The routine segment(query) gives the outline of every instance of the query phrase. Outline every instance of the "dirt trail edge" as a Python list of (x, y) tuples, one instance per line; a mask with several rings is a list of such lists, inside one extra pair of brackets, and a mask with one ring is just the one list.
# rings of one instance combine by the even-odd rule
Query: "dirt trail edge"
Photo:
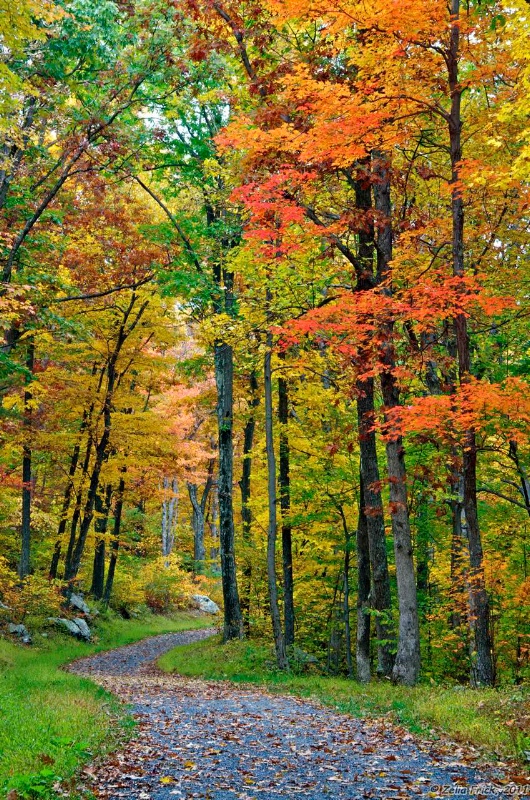
[(129, 798), (139, 800), (192, 800), (276, 800), (301, 797), (311, 800), (338, 800), (464, 797), (530, 796), (530, 787), (508, 781), (500, 769), (473, 764), (474, 752), (457, 746), (421, 741), (386, 720), (358, 720), (308, 701), (224, 683), (193, 680), (160, 672), (153, 663), (164, 651), (213, 635), (210, 629), (156, 636), (136, 644), (76, 661), (69, 669), (94, 680), (131, 705), (139, 724), (139, 736), (103, 764), (84, 769), (83, 784), (98, 798)]

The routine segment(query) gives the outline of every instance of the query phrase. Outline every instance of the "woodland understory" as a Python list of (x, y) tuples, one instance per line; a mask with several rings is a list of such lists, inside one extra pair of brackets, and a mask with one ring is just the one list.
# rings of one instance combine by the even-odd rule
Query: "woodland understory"
[(529, 321), (530, 7), (525, 0), (379, 0), (336, 3), (304, 0), (0, 0), (0, 323), (0, 594), (2, 620), (41, 630), (77, 591), (129, 617), (146, 606), (157, 613), (187, 608), (193, 594), (207, 594), (223, 607), (223, 639), (270, 639), (280, 672), (305, 666), (365, 682), (377, 676), (408, 686), (424, 680), (485, 686), (527, 683), (530, 673), (530, 578), (528, 573), (530, 497), (530, 336)]

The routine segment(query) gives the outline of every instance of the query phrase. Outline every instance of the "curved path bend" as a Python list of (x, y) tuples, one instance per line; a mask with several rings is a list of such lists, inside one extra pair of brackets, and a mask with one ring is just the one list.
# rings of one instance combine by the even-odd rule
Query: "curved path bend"
[(412, 798), (530, 796), (530, 787), (507, 785), (500, 771), (474, 763), (475, 754), (452, 743), (442, 745), (420, 740), (386, 720), (359, 720), (320, 706), (314, 702), (220, 682), (209, 682), (161, 673), (153, 662), (168, 649), (213, 635), (209, 630), (198, 630), (159, 636), (75, 662), (70, 669), (97, 682), (131, 705), (139, 724), (138, 736), (103, 764), (85, 768), (83, 782), (97, 798), (143, 800), (281, 800), (301, 797), (311, 800), (366, 800), (402, 800)]

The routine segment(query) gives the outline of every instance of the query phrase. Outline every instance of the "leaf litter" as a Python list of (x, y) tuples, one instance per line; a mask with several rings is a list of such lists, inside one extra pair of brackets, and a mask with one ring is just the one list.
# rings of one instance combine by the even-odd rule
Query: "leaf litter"
[(86, 767), (82, 777), (83, 788), (102, 800), (266, 800), (303, 797), (309, 800), (348, 800), (436, 798), (467, 795), (478, 798), (530, 796), (530, 784), (519, 776), (508, 777), (505, 765), (485, 766), (476, 750), (449, 742), (434, 742), (417, 738), (387, 718), (374, 720), (353, 718), (307, 700), (221, 682), (211, 682), (162, 673), (153, 663), (166, 650), (212, 635), (208, 629), (168, 634), (74, 662), (70, 669), (92, 679), (130, 705), (138, 723), (136, 738), (103, 763)]

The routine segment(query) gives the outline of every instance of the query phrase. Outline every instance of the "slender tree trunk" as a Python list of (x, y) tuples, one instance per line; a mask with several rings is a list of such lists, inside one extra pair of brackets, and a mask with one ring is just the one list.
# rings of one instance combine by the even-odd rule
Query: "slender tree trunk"
[(350, 604), (349, 598), (350, 596), (349, 584), (350, 576), (351, 536), (342, 504), (338, 504), (338, 510), (341, 517), (345, 539), (343, 577), (344, 575), (343, 596), (343, 615), (345, 634), (345, 649), (347, 669), (349, 677), (353, 677), (353, 667), (351, 643)]
[[(485, 583), (482, 542), (477, 507), (477, 450), (475, 430), (471, 428), (466, 431), (463, 452), (463, 503), (468, 535), (470, 569), (468, 579), (471, 629), (473, 640), (471, 659), (471, 682), (475, 685), (492, 686), (495, 678), (490, 627), (490, 603)], [(461, 100), (463, 88), (459, 81), (458, 67), (460, 52), (460, 0), (451, 0), (451, 26), (449, 47), (447, 53), (448, 78), (451, 101), (451, 108), (448, 121), (452, 172), (451, 206), (452, 212), (452, 246), (453, 274), (457, 277), (465, 277), (464, 253), (464, 202), (459, 182), (459, 173), (462, 156), (462, 131)], [(464, 384), (469, 381), (471, 363), (467, 317), (462, 313), (455, 317), (455, 328), (460, 384)]]
[(242, 616), (239, 601), (235, 556), (235, 537), (233, 511), (233, 349), (228, 343), (216, 342), (214, 351), (215, 373), (217, 392), (217, 406), (219, 449), (219, 467), (218, 484), (220, 549), (224, 608), (224, 631), (223, 636), (225, 641), (236, 638), (241, 638), (243, 634)]
[(267, 567), (269, 595), (271, 618), (276, 654), (277, 665), (279, 669), (284, 670), (288, 669), (288, 662), (286, 652), (284, 635), (282, 630), (278, 598), (278, 590), (276, 568), (277, 512), (276, 461), (274, 450), (273, 424), (272, 383), (272, 371), (271, 367), (272, 353), (272, 334), (268, 333), (267, 338), (267, 347), (264, 359), (264, 384), (266, 447), (268, 471), (268, 506), (269, 518), (267, 542)]
[[(376, 633), (378, 641), (378, 674), (390, 677), (394, 661), (394, 636), (392, 618), (391, 596), (381, 486), (375, 433), (372, 429), (375, 416), (374, 379), (370, 377), (356, 382), (359, 444), (361, 459), (361, 474), (365, 504), (364, 512), (368, 534), (372, 586), (371, 591), (372, 608), (376, 611)], [(358, 235), (358, 256), (361, 267), (357, 282), (357, 291), (373, 290), (375, 284), (374, 273), (374, 236), (370, 157), (361, 164), (355, 187), (356, 207), (366, 216)], [(360, 366), (365, 369), (372, 356), (368, 350), (359, 356)]]
[(105, 537), (107, 529), (112, 493), (112, 488), (110, 484), (106, 487), (104, 498), (98, 491), (95, 501), (95, 506), (97, 515), (94, 527), (96, 536), (93, 569), (92, 582), (90, 590), (90, 594), (96, 599), (101, 599), (104, 591), (105, 575)]
[(87, 443), (81, 473), (80, 483), (76, 495), (76, 499), (70, 527), (70, 535), (65, 560), (64, 575), (65, 579), (68, 574), (70, 574), (72, 562), (73, 553), (76, 540), (77, 527), (81, 513), (84, 485), (88, 475), (92, 448), (92, 439), (90, 434), (87, 439)]
[[(414, 565), (411, 529), (409, 516), (403, 441), (401, 436), (395, 435), (386, 439), (386, 448), (390, 501), (389, 505), (393, 531), (399, 615), (399, 630), (397, 652), (392, 674), (393, 681), (411, 686), (416, 683), (420, 673), (420, 638), (417, 593)], [(384, 293), (391, 296), (390, 265), (392, 258), (392, 216), (388, 157), (381, 153), (374, 153), (374, 198), (376, 211), (380, 213), (381, 221), (377, 238), (377, 270), (378, 280), (385, 280)], [(394, 374), (395, 362), (393, 322), (389, 321), (385, 326), (383, 352), (384, 369), (381, 375), (381, 384), (385, 413), (400, 405), (400, 391)]]
[(356, 539), (358, 585), (357, 604), (357, 629), (356, 652), (357, 681), (368, 684), (371, 676), (370, 661), (370, 631), (371, 627), (370, 604), (370, 595), (371, 585), (369, 540), (362, 475), (360, 479), (359, 504), (359, 512)]
[(62, 550), (62, 545), (60, 540), (57, 540), (54, 547), (48, 576), (49, 580), (55, 580), (57, 576), (58, 566), (60, 561)]
[(90, 415), (93, 409), (93, 404), (89, 411), (84, 411), (79, 433), (79, 439), (76, 443), (71, 457), (67, 484), (64, 492), (63, 501), (57, 534), (57, 540), (55, 546), (49, 573), (49, 580), (56, 579), (62, 548), (62, 542), (66, 529), (68, 514), (74, 490), (74, 479), (77, 469), (81, 448), (81, 438), (87, 426)]
[[(125, 485), (125, 479), (123, 475), (120, 479), (116, 496), (116, 502), (114, 510), (113, 540), (112, 544), (106, 583), (102, 598), (105, 605), (108, 606), (112, 592), (119, 549), (119, 543), (123, 506), (123, 501)], [(125, 467), (121, 470), (125, 473)]]
[(175, 530), (177, 522), (178, 508), (178, 483), (176, 477), (170, 481), (168, 477), (163, 477), (163, 488), (166, 494), (162, 503), (162, 554), (165, 559), (165, 566), (169, 568), (169, 558), (173, 550), (175, 538)]
[(97, 600), (101, 599), (104, 590), (105, 574), (105, 539), (97, 539), (95, 545), (92, 580), (91, 588), (89, 593)]
[(194, 534), (194, 553), (195, 569), (197, 573), (201, 573), (203, 569), (206, 558), (205, 545), (205, 533), (206, 509), (208, 500), (213, 484), (213, 476), (214, 460), (211, 459), (208, 466), (208, 476), (203, 491), (201, 499), (198, 498), (198, 486), (188, 481), (188, 491), (193, 510), (192, 523)]
[(252, 581), (252, 513), (250, 505), (251, 490), (252, 455), (256, 422), (255, 410), (259, 404), (258, 385), (256, 375), (253, 370), (249, 377), (251, 395), (250, 400), (251, 415), (247, 421), (244, 430), (242, 476), (240, 482), (241, 498), (242, 535), (245, 551), (242, 578), (241, 606), (245, 628), (249, 630)]
[(65, 570), (65, 580), (72, 581), (76, 578), (80, 567), (88, 532), (94, 516), (94, 510), (97, 492), (103, 465), (107, 455), (107, 450), (110, 438), (110, 421), (111, 417), (110, 404), (110, 396), (104, 401), (109, 405), (109, 409), (105, 411), (106, 422), (101, 438), (96, 447), (95, 458), (90, 479), (78, 536), (74, 546), (68, 571)]
[(24, 579), (30, 573), (31, 565), (31, 516), (32, 494), (32, 465), (31, 432), (32, 416), (31, 404), (32, 398), (31, 381), (33, 376), (35, 347), (33, 336), (29, 339), (26, 363), (26, 367), (28, 371), (27, 385), (24, 395), (24, 404), (23, 423), (24, 437), (22, 467), (22, 478), (23, 484), (22, 495), (21, 545), (19, 568), (18, 573), (20, 578)]
[(211, 505), (211, 521), (210, 528), (212, 541), (214, 543), (210, 550), (210, 559), (217, 562), (219, 558), (219, 549), (218, 545), (219, 541), (219, 514), (218, 510), (219, 506), (218, 497), (218, 489), (217, 484), (214, 484)]
[(196, 572), (200, 573), (202, 570), (202, 566), (205, 560), (205, 547), (204, 543), (205, 529), (205, 519), (198, 499), (197, 492), (198, 487), (194, 484), (188, 483), (188, 491), (193, 510), (192, 519), (192, 525), (194, 536), (194, 559)]
[(78, 537), (74, 547), (68, 571), (65, 571), (65, 579), (71, 583), (76, 577), (80, 567), (88, 532), (94, 516), (94, 505), (102, 468), (107, 457), (110, 440), (114, 394), (119, 377), (117, 369), (118, 359), (125, 342), (141, 319), (149, 301), (144, 301), (131, 321), (132, 313), (138, 299), (137, 294), (133, 292), (129, 303), (123, 314), (123, 318), (116, 337), (114, 348), (108, 360), (106, 374), (107, 380), (102, 412), (104, 425), (103, 431), (95, 449), (95, 458), (93, 466)]
[(292, 539), (292, 527), (289, 520), (290, 508), (290, 456), (288, 432), (289, 402), (287, 380), (280, 376), (278, 381), (279, 397), (279, 408), (278, 417), (280, 425), (279, 464), (279, 479), (280, 503), (282, 526), (282, 549), (284, 604), (284, 625), (285, 647), (293, 646), (295, 639), (295, 623), (293, 589), (294, 589), (293, 572)]
[(378, 660), (377, 673), (389, 677), (392, 673), (394, 658), (393, 654), (394, 636), (391, 614), (391, 595), (380, 479), (376, 446), (375, 433), (372, 429), (374, 416), (374, 382), (372, 377), (357, 383), (358, 396), (357, 403), (363, 496), (365, 503), (363, 514), (366, 524), (368, 536), (372, 586), (370, 594), (373, 608), (376, 612), (376, 628)]

